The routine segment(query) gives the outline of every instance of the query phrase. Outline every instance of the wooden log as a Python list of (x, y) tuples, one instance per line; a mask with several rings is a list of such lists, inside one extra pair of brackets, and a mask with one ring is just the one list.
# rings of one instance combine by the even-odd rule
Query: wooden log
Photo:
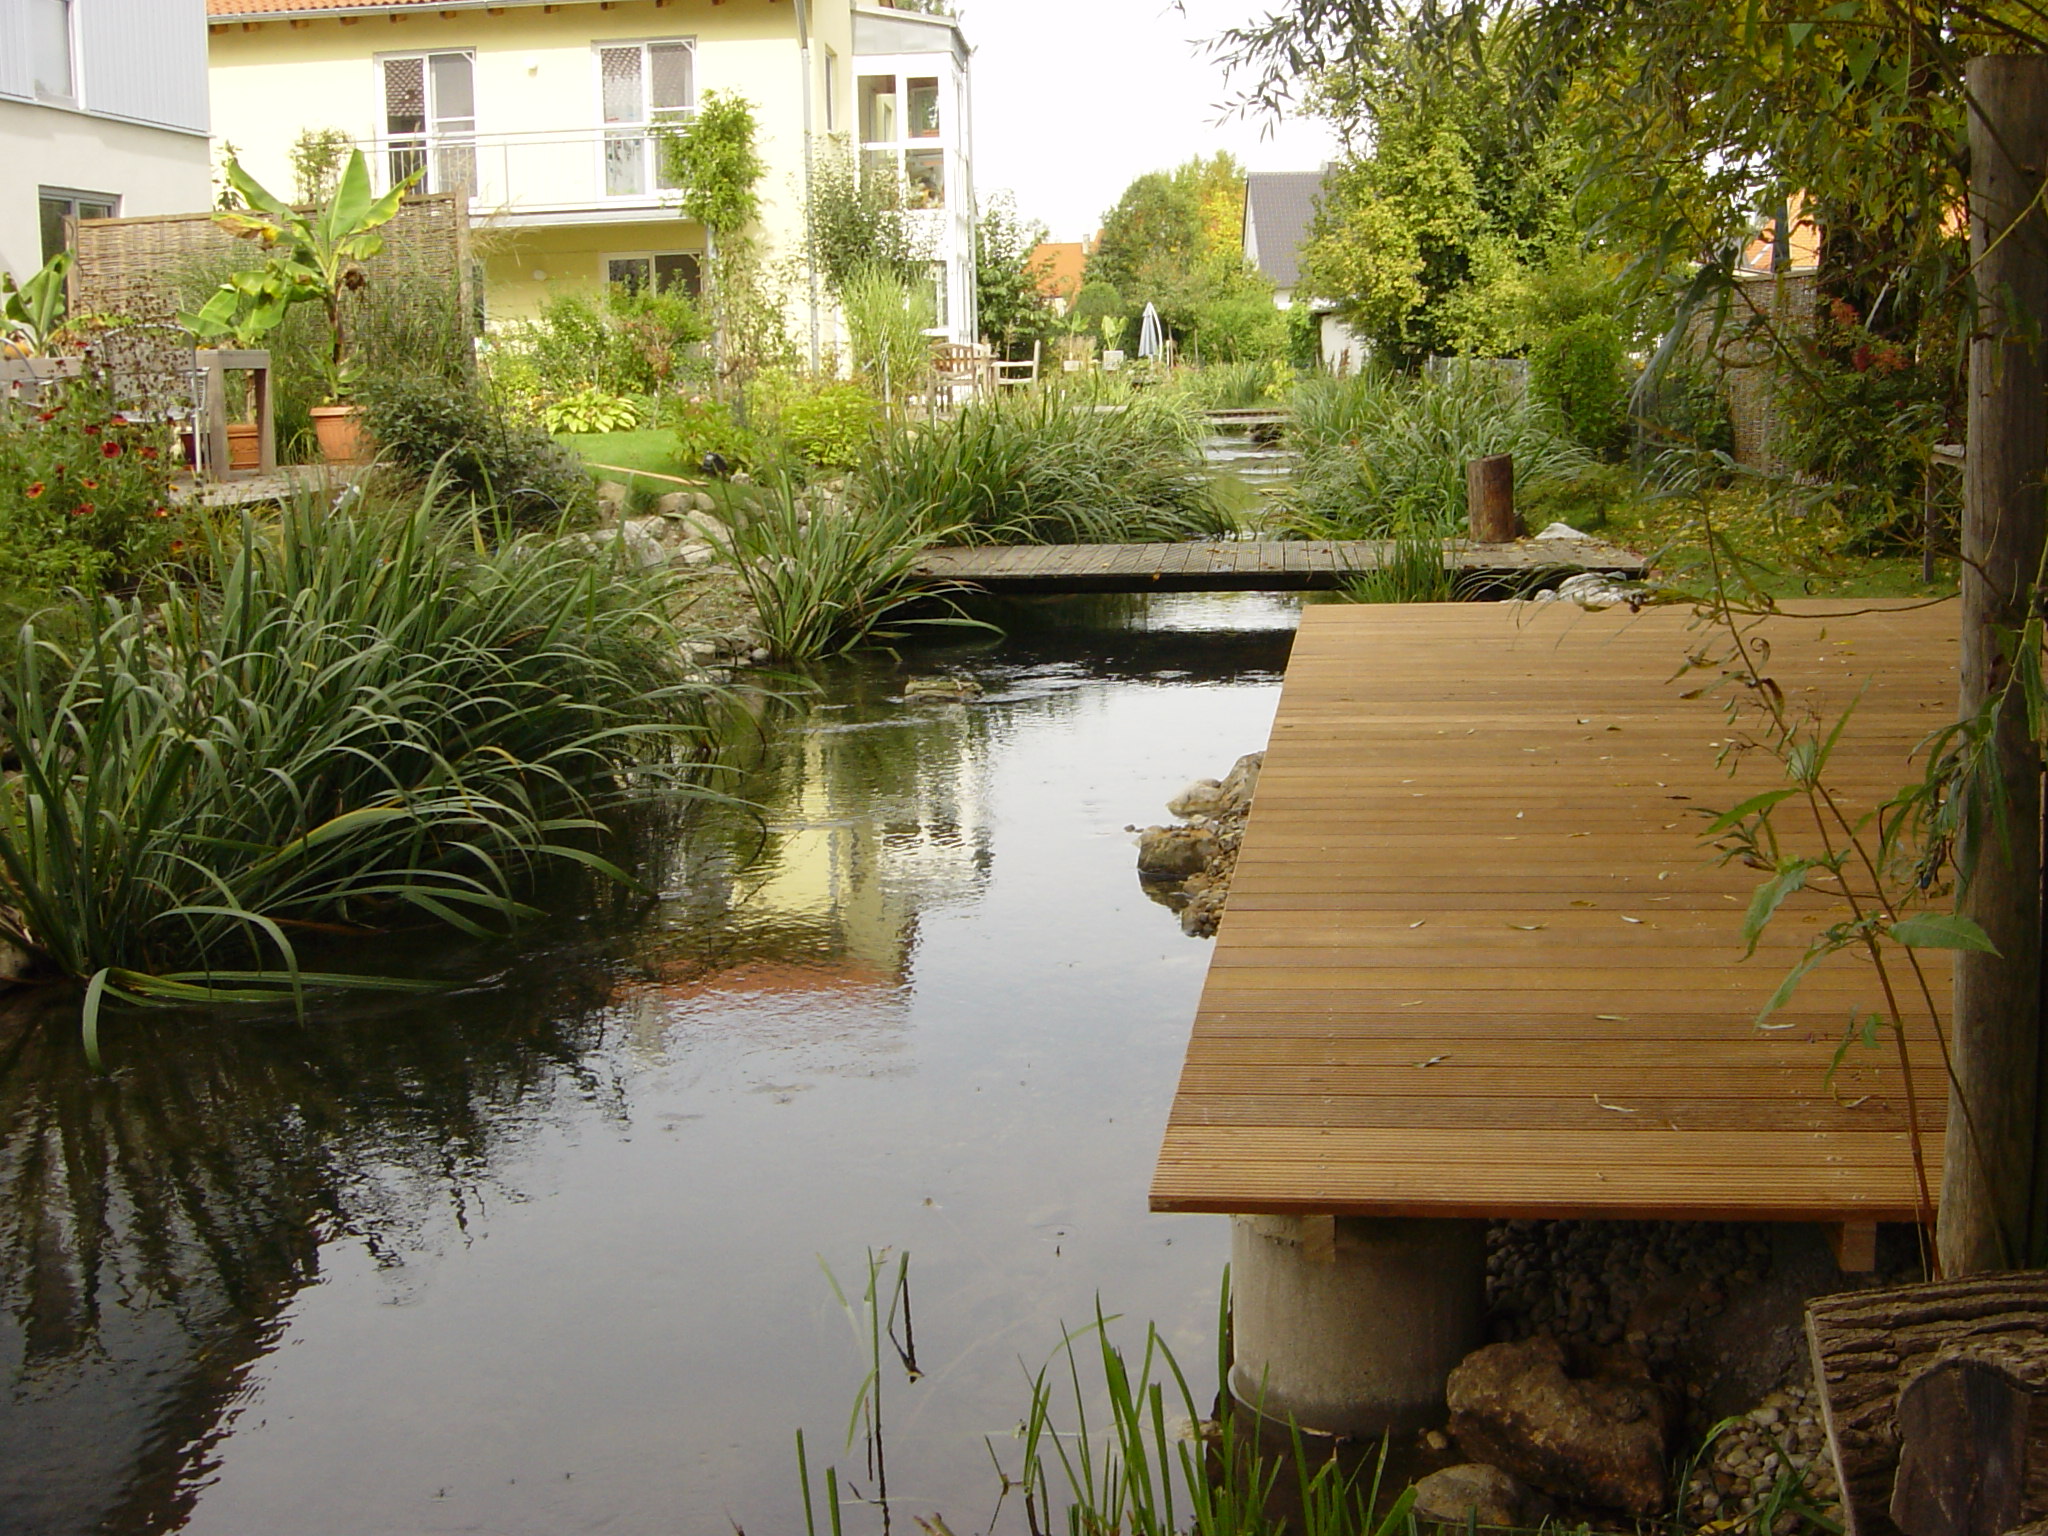
[[(1962, 546), (1961, 718), (1970, 719), (2007, 686), (2012, 667), (2001, 642), (2028, 618), (2048, 525), (2041, 484), (2048, 475), (2048, 368), (2040, 336), (2048, 321), (2048, 215), (2039, 203), (2048, 155), (2048, 55), (2005, 55), (1973, 59), (1967, 67), (1971, 160), (1970, 223), (1978, 309), (1969, 351), (1969, 413)], [(1955, 1276), (2048, 1262), (2044, 1182), (2036, 1170), (2036, 1124), (2041, 1102), (2041, 756), (2029, 729), (2026, 703), (2015, 690), (1996, 722), (1987, 772), (1998, 782), (1980, 795), (1959, 909), (1983, 927), (1998, 953), (1963, 952), (1955, 964), (1953, 1041), (1956, 1075), (1947, 1125), (1938, 1243), (1942, 1273)]]
[[(1927, 1369), (1961, 1357), (1996, 1368), (2033, 1394), (2048, 1393), (2048, 1272), (2017, 1272), (1818, 1298), (1807, 1308), (1807, 1329), (1829, 1446), (1842, 1491), (1846, 1536), (1905, 1536), (1892, 1514), (1892, 1500), (1901, 1457), (1901, 1392)], [(2048, 1511), (2032, 1512), (2032, 1492), (2022, 1507), (2027, 1519), (2041, 1519)], [(2048, 1456), (2038, 1471), (2048, 1478)], [(2040, 1494), (2048, 1502), (2048, 1481)]]
[(1511, 455), (1501, 454), (1470, 461), (1467, 466), (1468, 528), (1470, 538), (1477, 543), (1509, 543), (1519, 536), (1519, 525), (1514, 502), (1513, 460)]
[(2032, 1433), (2036, 1394), (1997, 1363), (1965, 1355), (1939, 1361), (1911, 1377), (1899, 1394), (1896, 1413), (1901, 1449), (1888, 1512), (1905, 1536), (2002, 1536), (2041, 1510), (2027, 1510), (2029, 1471), (2038, 1464), (2048, 1472), (2048, 1443), (2036, 1442)]

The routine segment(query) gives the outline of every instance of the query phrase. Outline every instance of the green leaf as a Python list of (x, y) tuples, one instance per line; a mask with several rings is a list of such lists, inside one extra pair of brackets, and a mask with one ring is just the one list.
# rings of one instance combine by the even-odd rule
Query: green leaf
[(1803, 888), (1808, 871), (1814, 867), (1814, 861), (1801, 859), (1782, 864), (1773, 877), (1757, 888), (1745, 917), (1743, 932), (1746, 945), (1745, 956), (1753, 954), (1765, 928), (1784, 900), (1795, 892)]
[(1788, 1003), (1805, 977), (1832, 952), (1832, 946), (1818, 941), (1785, 976), (1759, 1013), (1755, 1021), (1759, 1026)]
[(1787, 788), (1763, 793), (1744, 801), (1718, 816), (1708, 827), (1705, 835), (1712, 836), (1727, 830), (1742, 821), (1769, 809), (1782, 801), (1799, 793), (1797, 788)]
[(1889, 928), (1889, 936), (1902, 945), (1913, 948), (1935, 948), (1965, 950), (1994, 954), (2000, 953), (1979, 925), (1971, 919), (1956, 913), (1918, 913), (1898, 921)]

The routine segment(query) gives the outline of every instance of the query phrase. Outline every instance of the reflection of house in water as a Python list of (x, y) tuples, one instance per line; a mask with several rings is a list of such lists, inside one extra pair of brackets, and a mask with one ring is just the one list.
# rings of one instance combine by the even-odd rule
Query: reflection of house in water
[(697, 829), (671, 882), (676, 947), (653, 966), (664, 998), (693, 999), (709, 994), (775, 996), (794, 1003), (819, 994), (871, 993), (881, 1002), (907, 984), (921, 916), (978, 892), (991, 864), (991, 835), (981, 785), (986, 715), (953, 705), (871, 719), (858, 703), (841, 712), (821, 710), (782, 738), (791, 747), (760, 766), (735, 793), (761, 807), (760, 819), (724, 815)]

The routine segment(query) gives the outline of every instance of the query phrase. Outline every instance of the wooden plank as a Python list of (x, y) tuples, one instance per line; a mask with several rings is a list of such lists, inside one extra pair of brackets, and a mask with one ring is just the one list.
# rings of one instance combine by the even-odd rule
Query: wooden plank
[[(1713, 864), (1700, 812), (1742, 799), (1771, 764), (1720, 761), (1732, 734), (1718, 698), (1685, 699), (1671, 675), (1697, 638), (1677, 611), (1588, 613), (1565, 605), (1325, 606), (1306, 609), (1154, 1181), (1154, 1208), (1286, 1214), (1557, 1216), (1574, 1214), (1860, 1222), (1910, 1219), (1920, 1207), (1904, 1081), (1894, 1054), (1853, 1045), (1828, 1077), (1846, 1023), (1881, 1006), (1872, 967), (1852, 954), (1834, 957), (1759, 1031), (1756, 1012), (1812, 935), (1847, 909), (1823, 888), (1797, 894), (1747, 962), (1739, 930), (1756, 872)], [(1862, 698), (1836, 759), (1845, 807), (1868, 808), (1915, 773), (1910, 754), (1953, 707), (1953, 615), (1939, 608), (1855, 613), (1840, 603), (1770, 623), (1774, 674), (1800, 706), (1824, 712)], [(1945, 1082), (1923, 1020), (1912, 1050), (1923, 1156), (1937, 1190)], [(1923, 954), (1925, 996), (1947, 1006), (1948, 956)]]

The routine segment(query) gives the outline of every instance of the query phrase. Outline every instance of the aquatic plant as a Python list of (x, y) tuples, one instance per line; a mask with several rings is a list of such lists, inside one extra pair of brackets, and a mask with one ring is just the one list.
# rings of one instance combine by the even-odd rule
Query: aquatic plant
[[(947, 600), (960, 586), (919, 575), (917, 565), (922, 550), (957, 536), (953, 529), (927, 521), (916, 508), (899, 502), (858, 511), (822, 494), (802, 493), (786, 475), (766, 486), (753, 498), (730, 495), (727, 504), (732, 518), (723, 534), (711, 534), (712, 542), (736, 570), (756, 610), (758, 626), (779, 659), (805, 661), (840, 654), (867, 643), (899, 638), (906, 627), (971, 624)], [(937, 612), (911, 613), (912, 606), (936, 603)]]
[(1198, 417), (1182, 403), (1140, 395), (1108, 407), (1086, 392), (1032, 388), (965, 405), (953, 419), (897, 427), (880, 438), (874, 452), (849, 483), (864, 513), (921, 522), (925, 527), (957, 529), (964, 541), (989, 543), (1085, 543), (1162, 541), (1221, 536), (1233, 526), (1202, 463)]
[(1514, 455), (1517, 493), (1580, 475), (1595, 462), (1552, 409), (1534, 400), (1510, 375), (1458, 363), (1435, 378), (1412, 378), (1379, 373), (1306, 381), (1295, 393), (1292, 438), (1302, 455), (1292, 488), (1279, 501), (1276, 522), (1287, 531), (1311, 538), (1388, 537), (1407, 529), (1443, 537), (1461, 532), (1466, 510), (1465, 471), (1471, 460), (1501, 452)]
[(246, 519), (207, 536), (198, 564), (218, 573), (219, 588), (172, 586), (157, 603), (77, 600), (69, 616), (76, 641), (35, 620), (24, 626), (17, 665), (0, 680), (0, 729), (19, 772), (0, 795), (0, 932), (31, 952), (40, 968), (84, 981), (88, 1040), (105, 1001), (168, 1004), (299, 999), (309, 984), (396, 985), (365, 974), (308, 973), (298, 949), (310, 936), (359, 937), (422, 924), (500, 933), (533, 911), (522, 897), (542, 870), (569, 864), (609, 869), (588, 845), (605, 811), (656, 778), (680, 782), (718, 692), (686, 674), (657, 588), (632, 567), (575, 542), (483, 537), (473, 518), (448, 519), (431, 490), (414, 505), (331, 514), (310, 501), (287, 509), (273, 529)]
[[(995, 1441), (987, 1443), (1002, 1489), (987, 1529), (998, 1529), (1004, 1502), (1021, 1499), (1030, 1536), (1062, 1530), (1081, 1536), (1117, 1532), (1143, 1536), (1416, 1536), (1415, 1489), (1405, 1489), (1382, 1510), (1380, 1499), (1389, 1444), (1383, 1439), (1377, 1459), (1346, 1469), (1334, 1447), (1317, 1453), (1299, 1430), (1291, 1430), (1284, 1451), (1276, 1454), (1262, 1442), (1260, 1413), (1239, 1408), (1226, 1390), (1213, 1414), (1202, 1407), (1183, 1368), (1155, 1327), (1147, 1325), (1142, 1353), (1133, 1362), (1111, 1336), (1117, 1319), (1098, 1308), (1093, 1323), (1066, 1333), (1045, 1364), (1027, 1378), (1028, 1406), (1018, 1426), (1015, 1469), (1008, 1468)], [(805, 1438), (797, 1433), (797, 1452), (807, 1536), (818, 1536), (821, 1502), (827, 1531), (841, 1536), (846, 1503), (878, 1505), (884, 1532), (891, 1527), (879, 1387), (888, 1371), (882, 1345), (888, 1340), (909, 1382), (919, 1375), (909, 1331), (908, 1255), (903, 1255), (886, 1290), (887, 1258), (869, 1252), (867, 1290), (856, 1308), (833, 1279), (834, 1292), (852, 1323), (867, 1366), (847, 1435), (847, 1450), (860, 1438), (873, 1498), (856, 1496), (828, 1464), (815, 1491)], [(1226, 1381), (1230, 1365), (1230, 1288), (1227, 1268), (1218, 1301), (1216, 1379)], [(1277, 1509), (1274, 1493), (1291, 1473), (1296, 1515)], [(1104, 1404), (1107, 1421), (1090, 1421), (1090, 1403)], [(927, 1530), (947, 1528), (920, 1519)]]
[(1348, 578), (1342, 589), (1346, 600), (1357, 603), (1395, 603), (1448, 602), (1457, 599), (1457, 580), (1445, 563), (1443, 541), (1433, 538), (1409, 537), (1396, 538), (1384, 553), (1381, 563)]

